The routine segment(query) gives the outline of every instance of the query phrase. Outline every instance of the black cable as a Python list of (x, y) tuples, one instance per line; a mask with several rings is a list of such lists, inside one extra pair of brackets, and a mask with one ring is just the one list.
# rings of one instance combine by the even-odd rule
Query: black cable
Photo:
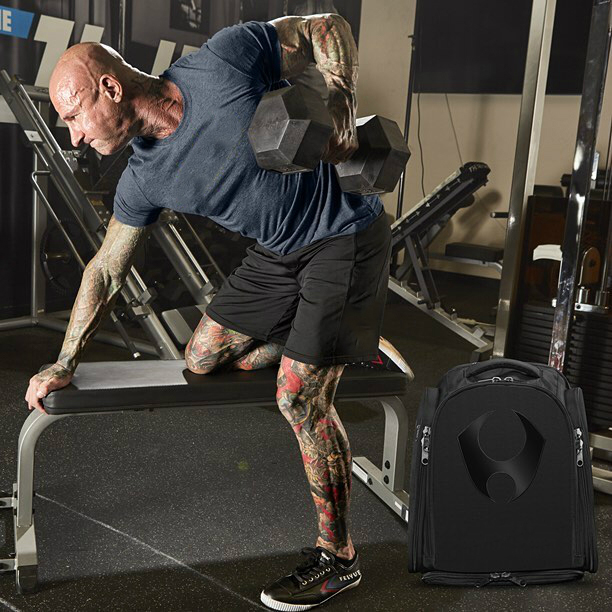
[(605, 166), (605, 170), (604, 186), (603, 199), (607, 200), (611, 190), (611, 186), (610, 182), (612, 178), (612, 168), (610, 165), (610, 156), (612, 137), (612, 118), (610, 124), (609, 137), (606, 157)]
[(457, 135), (452, 114), (448, 97), (448, 93), (445, 93), (445, 98), (452, 128), (458, 154), (460, 161), (462, 167), (464, 164), (460, 149)]
[[(457, 134), (448, 97), (448, 94), (444, 93), (445, 97), (450, 121), (460, 162), (462, 167), (464, 165)], [(483, 203), (478, 194), (479, 193), (474, 193), (474, 198), (476, 203), (484, 209), (488, 216), (489, 215), (489, 211)], [(500, 226), (506, 232), (506, 227), (503, 222), (493, 218), (496, 224)]]

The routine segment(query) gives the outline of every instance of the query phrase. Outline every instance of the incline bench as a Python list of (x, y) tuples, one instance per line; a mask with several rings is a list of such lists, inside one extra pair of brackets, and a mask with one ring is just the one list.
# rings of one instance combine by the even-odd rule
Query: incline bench
[[(33, 590), (37, 583), (37, 553), (33, 515), (34, 457), (37, 440), (43, 431), (55, 421), (71, 416), (182, 407), (205, 408), (228, 406), (275, 405), (277, 368), (270, 368), (253, 372), (239, 371), (199, 376), (187, 371), (183, 360), (81, 363), (78, 367), (71, 384), (62, 390), (51, 393), (44, 401), (47, 414), (34, 410), (25, 421), (19, 436), (17, 478), (12, 493), (0, 494), (0, 508), (13, 509), (15, 556), (9, 559), (0, 559), (0, 573), (15, 571), (17, 588), (20, 593)], [(406, 408), (402, 400), (409, 379), (404, 373), (349, 367), (345, 369), (336, 394), (336, 400), (378, 400), (385, 410), (384, 450), (381, 470), (365, 457), (353, 457), (353, 473), (404, 520), (408, 521), (408, 496), (403, 487), (406, 463), (406, 446), (409, 433)]]

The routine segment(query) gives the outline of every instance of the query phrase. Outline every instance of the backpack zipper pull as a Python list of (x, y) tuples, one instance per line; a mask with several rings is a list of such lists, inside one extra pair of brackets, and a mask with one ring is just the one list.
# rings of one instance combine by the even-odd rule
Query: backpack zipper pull
[(482, 587), (486, 586), (492, 582), (501, 582), (505, 580), (515, 584), (522, 587), (526, 587), (526, 582), (524, 579), (518, 578), (514, 576), (509, 572), (493, 572), (488, 575), (488, 578), (484, 578), (482, 582), (476, 585), (478, 587)]
[(507, 580), (519, 586), (524, 587), (526, 586), (526, 582), (524, 579), (520, 579), (514, 576), (509, 572), (502, 572), (500, 578), (503, 580)]
[(483, 379), (478, 381), (479, 383), (490, 382), (498, 382), (502, 381), (502, 378), (498, 376), (494, 376), (494, 377), (487, 379)]
[(421, 445), (422, 449), (421, 456), (421, 463), (424, 465), (428, 465), (429, 460), (430, 438), (431, 431), (431, 427), (425, 426), (423, 429), (423, 435), (421, 439)]
[(575, 442), (577, 458), (576, 459), (576, 463), (578, 467), (582, 467), (584, 463), (583, 449), (584, 445), (583, 436), (582, 432), (580, 428), (577, 428), (574, 430), (575, 434)]

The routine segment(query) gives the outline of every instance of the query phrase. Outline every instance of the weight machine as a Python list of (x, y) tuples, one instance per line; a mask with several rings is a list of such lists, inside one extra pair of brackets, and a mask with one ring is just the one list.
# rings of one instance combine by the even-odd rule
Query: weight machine
[[(596, 142), (606, 78), (611, 38), (610, 20), (612, 13), (610, 0), (592, 0), (592, 11), (572, 174), (569, 180), (568, 196), (562, 203), (564, 234), (558, 244), (539, 244), (525, 249), (526, 214), (539, 204), (532, 196), (550, 48), (555, 11), (555, 0), (535, 0), (532, 15), (532, 30), (528, 52), (510, 203), (509, 218), (494, 344), (494, 356), (510, 356), (545, 363), (565, 373), (571, 383), (583, 388), (589, 423), (605, 424), (606, 429), (590, 431), (590, 443), (595, 455), (600, 455), (609, 461), (612, 457), (612, 432), (609, 403), (609, 333), (611, 317), (610, 283), (612, 215), (601, 231), (608, 233), (604, 242), (601, 271), (595, 291), (584, 285), (584, 264), (593, 255), (582, 248), (586, 221), (590, 208), (591, 188), (597, 187)], [(555, 280), (556, 298), (546, 305), (524, 301), (526, 279), (521, 277), (528, 259), (560, 260), (559, 276)], [(612, 470), (595, 467), (593, 473), (594, 488), (612, 495)], [(610, 181), (607, 161), (605, 185)], [(605, 197), (601, 205), (610, 206)]]
[[(48, 90), (24, 85), (2, 69), (0, 73), (0, 91), (16, 118), (34, 152), (34, 167), (31, 177), (33, 200), (31, 285), (31, 315), (0, 321), (0, 331), (38, 325), (52, 330), (65, 331), (67, 326), (66, 312), (45, 313), (45, 280), (39, 259), (40, 247), (48, 218), (52, 219), (70, 252), (48, 253), (42, 261), (50, 264), (52, 259), (74, 258), (82, 270), (87, 263), (76, 244), (74, 227), (78, 228), (84, 244), (90, 251), (97, 252), (104, 238), (111, 214), (103, 201), (104, 193), (83, 185), (83, 172), (79, 173), (84, 154), (79, 151), (62, 151), (48, 126), (50, 113)], [(157, 242), (197, 304), (207, 304), (225, 277), (185, 215), (166, 210), (152, 229), (152, 237)], [(127, 347), (133, 357), (137, 358), (143, 353), (155, 355), (163, 359), (180, 359), (181, 352), (175, 343), (171, 312), (166, 316), (162, 313), (163, 324), (152, 305), (157, 295), (155, 288), (147, 285), (136, 269), (132, 266), (121, 293), (126, 305), (126, 313), (129, 318), (138, 322), (149, 341), (131, 338), (115, 311), (111, 312), (111, 320), (118, 332), (98, 331), (95, 338), (113, 345)], [(71, 219), (67, 223), (60, 218), (48, 198), (49, 178), (59, 191)], [(198, 245), (208, 263), (203, 267), (183, 238), (187, 234)]]
[[(485, 336), (492, 333), (492, 327), (478, 322), (459, 318), (454, 310), (444, 307), (432, 274), (426, 248), (456, 212), (461, 208), (470, 205), (473, 201), (472, 194), (486, 183), (490, 169), (485, 163), (469, 162), (451, 175), (432, 192), (392, 224), (392, 253), (394, 262), (400, 252), (404, 250), (404, 262), (400, 265), (394, 265), (389, 281), (389, 289), (439, 322), (475, 346), (472, 356), (473, 361), (481, 361), (492, 349), (492, 343)], [(496, 265), (500, 266), (499, 262), (489, 262), (472, 259), (468, 256), (461, 259), (470, 263)], [(412, 287), (410, 281), (411, 274), (415, 279)]]

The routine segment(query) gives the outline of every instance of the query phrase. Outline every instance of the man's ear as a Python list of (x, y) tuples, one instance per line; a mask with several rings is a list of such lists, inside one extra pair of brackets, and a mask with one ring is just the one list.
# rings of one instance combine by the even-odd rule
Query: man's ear
[(118, 103), (122, 100), (123, 90), (121, 83), (113, 75), (105, 74), (99, 78), (99, 85), (100, 93), (110, 98), (113, 102)]

